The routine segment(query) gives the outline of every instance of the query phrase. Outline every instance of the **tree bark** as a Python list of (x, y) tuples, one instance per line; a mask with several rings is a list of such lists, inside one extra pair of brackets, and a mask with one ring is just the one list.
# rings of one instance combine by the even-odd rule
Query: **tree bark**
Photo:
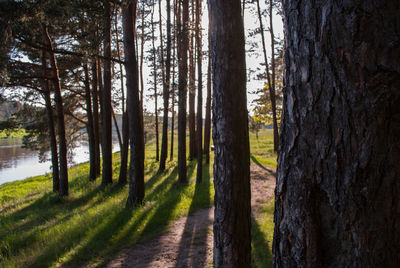
[(52, 71), (52, 80), (54, 92), (55, 104), (56, 108), (57, 128), (58, 137), (59, 145), (59, 156), (60, 180), (59, 197), (68, 196), (68, 175), (67, 152), (67, 148), (65, 132), (64, 112), (63, 105), (63, 100), (61, 90), (61, 86), (59, 76), (59, 72), (56, 60), (54, 53), (52, 42), (47, 30), (47, 26), (43, 26), (42, 31), (43, 41), (47, 49), (51, 67)]
[[(160, 166), (159, 170), (161, 171), (165, 170), (165, 164), (167, 156), (168, 144), (168, 112), (170, 88), (170, 72), (171, 50), (171, 37), (170, 14), (170, 0), (167, 0), (167, 56), (165, 64), (165, 83), (163, 89), (163, 99), (164, 103), (163, 112), (163, 117), (162, 140), (161, 155), (160, 162)], [(161, 0), (160, 1), (160, 31), (162, 34), (161, 17)], [(160, 49), (163, 50), (163, 45)], [(164, 61), (164, 58), (161, 60)], [(163, 52), (161, 55), (163, 56)]]
[(241, 17), (241, 0), (228, 1), (210, 0), (209, 5), (211, 32), (213, 90), (213, 137), (215, 148), (214, 179), (215, 196), (214, 201), (215, 205), (214, 220), (214, 267), (251, 267), (251, 242), (250, 231), (251, 227), (250, 216), (250, 173), (249, 150), (248, 119), (246, 93), (246, 74), (244, 32), (243, 21)]
[[(179, 84), (178, 117), (178, 179), (181, 184), (187, 182), (187, 178), (186, 151), (186, 111), (187, 89), (187, 74), (188, 70), (187, 63), (187, 55), (189, 39), (189, 33), (188, 29), (189, 19), (189, 8), (188, 1), (183, 1), (178, 8), (178, 29), (179, 29), (178, 51), (179, 79)], [(181, 21), (183, 22), (181, 26)]]
[[(175, 120), (175, 89), (176, 85), (175, 81), (176, 59), (175, 55), (176, 51), (176, 31), (174, 34), (173, 45), (172, 44), (173, 53), (173, 57), (172, 57), (174, 62), (173, 66), (172, 79), (171, 88), (172, 86), (171, 107), (172, 112), (171, 119), (171, 141), (170, 160), (174, 159), (173, 158), (174, 146), (174, 140)], [(173, 25), (175, 30), (176, 28), (177, 4), (177, 0), (174, 0), (174, 20)]]
[(202, 4), (201, 0), (196, 0), (196, 34), (197, 56), (198, 83), (197, 110), (197, 169), (196, 182), (202, 182), (202, 163), (203, 159), (202, 142), (203, 121), (202, 114), (202, 87), (203, 89), (202, 80), (202, 30), (201, 26), (202, 8)]
[(299, 5), (298, 1), (288, 0), (284, 2), (286, 45), (285, 61), (286, 75), (284, 93), (284, 109), (281, 133), (281, 149), (279, 155), (277, 185), (275, 195), (275, 225), (273, 251), (274, 255), (273, 267), (400, 267), (400, 261), (400, 165), (400, 93), (400, 71), (398, 61), (400, 54), (399, 38), (393, 33), (399, 33), (400, 25), (398, 18), (400, 7), (397, 1), (346, 1), (339, 5), (334, 1), (308, 1)]
[(89, 151), (89, 162), (90, 164), (89, 179), (93, 181), (96, 180), (97, 175), (96, 172), (96, 165), (95, 160), (96, 162), (95, 147), (95, 138), (93, 118), (91, 99), (90, 85), (90, 81), (88, 67), (87, 63), (85, 63), (83, 67), (84, 68), (85, 80), (85, 98), (86, 106), (87, 122), (86, 126), (88, 135)]
[(144, 197), (144, 152), (145, 148), (144, 144), (143, 121), (142, 110), (140, 105), (139, 90), (138, 66), (135, 53), (135, 38), (136, 16), (136, 11), (137, 1), (127, 1), (123, 7), (124, 50), (125, 52), (125, 65), (127, 77), (127, 96), (128, 100), (127, 109), (129, 120), (130, 143), (131, 147), (129, 173), (129, 194), (126, 206), (129, 207), (142, 204)]
[(111, 57), (111, 9), (109, 1), (105, 1), (104, 4), (105, 9), (104, 18), (104, 57), (105, 57), (103, 69), (103, 78), (102, 107), (102, 158), (103, 162), (102, 177), (102, 185), (112, 184), (112, 126), (111, 128), (112, 121), (111, 92), (112, 85), (111, 84), (111, 61), (109, 60)]
[(92, 91), (93, 113), (93, 123), (94, 127), (95, 149), (95, 168), (96, 176), (100, 175), (100, 132), (99, 128), (100, 124), (99, 119), (99, 111), (98, 90), (98, 72), (97, 67), (98, 69), (97, 59), (93, 58), (92, 59), (92, 64), (91, 68), (92, 76)]

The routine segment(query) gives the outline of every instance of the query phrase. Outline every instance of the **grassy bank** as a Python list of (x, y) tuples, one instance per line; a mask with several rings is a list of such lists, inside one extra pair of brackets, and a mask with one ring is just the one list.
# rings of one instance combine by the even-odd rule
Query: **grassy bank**
[[(158, 235), (166, 229), (171, 221), (204, 207), (210, 207), (213, 202), (212, 163), (203, 166), (203, 184), (195, 185), (196, 170), (196, 161), (188, 163), (189, 184), (183, 185), (177, 184), (177, 170), (175, 161), (168, 161), (165, 173), (157, 173), (158, 165), (155, 160), (155, 147), (152, 142), (146, 146), (146, 196), (144, 206), (133, 210), (124, 209), (128, 189), (115, 184), (104, 188), (100, 187), (100, 178), (95, 182), (88, 182), (89, 167), (87, 163), (70, 168), (70, 197), (60, 200), (57, 195), (51, 192), (51, 179), (49, 175), (40, 176), (10, 183), (0, 186), (0, 266), (9, 267), (44, 267), (61, 265), (71, 267), (103, 264), (118, 251), (136, 243)], [(251, 135), (252, 159), (262, 165), (272, 162), (274, 155), (264, 154), (262, 149), (271, 147), (271, 132), (262, 132), (257, 140)], [(265, 223), (253, 221), (253, 230), (256, 226), (259, 233), (252, 232), (262, 241), (255, 246), (270, 253), (269, 237), (272, 217), (265, 220), (268, 226), (264, 227)], [(119, 164), (119, 154), (114, 154), (114, 180), (118, 178)], [(265, 214), (271, 216), (269, 209)], [(266, 259), (257, 263), (263, 263)]]

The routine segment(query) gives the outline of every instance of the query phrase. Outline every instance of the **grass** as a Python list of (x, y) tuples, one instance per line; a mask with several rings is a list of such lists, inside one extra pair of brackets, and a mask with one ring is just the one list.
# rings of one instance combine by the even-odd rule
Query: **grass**
[(26, 129), (20, 128), (16, 128), (18, 129), (8, 130), (0, 130), (0, 138), (22, 138), (27, 134), (25, 130)]
[[(70, 184), (70, 197), (60, 200), (57, 195), (51, 192), (52, 187), (50, 174), (5, 184), (0, 186), (0, 267), (52, 267), (59, 266), (70, 267), (103, 265), (121, 249), (133, 246), (137, 242), (149, 239), (165, 231), (170, 223), (182, 216), (189, 214), (201, 208), (209, 207), (213, 205), (214, 189), (212, 179), (212, 156), (210, 165), (203, 165), (203, 183), (195, 185), (196, 169), (196, 161), (188, 162), (188, 173), (189, 183), (182, 185), (177, 183), (177, 170), (175, 161), (168, 161), (165, 173), (158, 173), (158, 165), (155, 160), (155, 143), (148, 143), (146, 147), (146, 156), (145, 169), (146, 182), (145, 205), (131, 210), (124, 209), (129, 187), (114, 184), (106, 187), (100, 187), (100, 178), (95, 182), (88, 182), (89, 165), (86, 163), (70, 168), (69, 172)], [(253, 265), (257, 268), (259, 263), (270, 262), (272, 214), (271, 209), (266, 209), (261, 221), (253, 219)], [(258, 141), (251, 135), (250, 142), (254, 159), (262, 165), (273, 162), (274, 154), (261, 154), (264, 148), (270, 148), (263, 143), (270, 144), (271, 136), (269, 132), (260, 132)], [(117, 178), (119, 170), (119, 153), (113, 156), (114, 182)]]

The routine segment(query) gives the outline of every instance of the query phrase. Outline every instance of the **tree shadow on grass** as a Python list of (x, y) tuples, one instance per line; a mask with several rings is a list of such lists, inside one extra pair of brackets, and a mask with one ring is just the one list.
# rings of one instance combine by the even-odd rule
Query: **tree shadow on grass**
[(251, 221), (252, 225), (251, 227), (252, 245), (252, 263), (251, 267), (264, 268), (268, 268), (272, 267), (272, 255), (271, 246), (265, 238), (260, 226), (252, 215)]
[(271, 175), (276, 176), (276, 173), (270, 168), (265, 166), (257, 160), (257, 158), (252, 154), (250, 154), (250, 157), (253, 162), (262, 169), (270, 173)]
[[(206, 264), (207, 256), (207, 240), (209, 229), (212, 228), (212, 221), (208, 213), (202, 213), (201, 217), (195, 218), (187, 217), (179, 246), (177, 261), (176, 265), (179, 267), (191, 267)], [(209, 164), (203, 165), (203, 179), (201, 183), (197, 183), (195, 187), (195, 192), (189, 210), (189, 215), (193, 213), (199, 206), (209, 207), (211, 202), (210, 197), (210, 181)]]

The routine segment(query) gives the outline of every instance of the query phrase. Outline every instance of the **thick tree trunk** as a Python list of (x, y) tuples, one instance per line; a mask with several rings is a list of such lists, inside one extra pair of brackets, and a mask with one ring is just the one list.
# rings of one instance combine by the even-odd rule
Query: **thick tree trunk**
[(195, 64), (195, 55), (194, 38), (195, 32), (192, 26), (195, 24), (194, 16), (195, 12), (194, 4), (195, 0), (191, 0), (192, 6), (191, 4), (192, 17), (189, 28), (190, 34), (189, 60), (189, 119), (189, 160), (193, 160), (196, 156), (196, 127), (195, 104), (195, 98), (196, 94), (195, 83), (195, 73), (196, 69)]
[(96, 165), (95, 160), (96, 162), (95, 149), (95, 138), (93, 118), (91, 99), (90, 85), (90, 81), (88, 67), (86, 62), (83, 67), (84, 67), (85, 81), (85, 97), (86, 105), (87, 123), (86, 125), (88, 134), (89, 152), (89, 161), (90, 165), (89, 178), (91, 180), (95, 180), (97, 176), (96, 171)]
[[(163, 114), (162, 137), (162, 142), (160, 164), (160, 171), (165, 170), (165, 164), (167, 156), (168, 144), (168, 112), (170, 88), (170, 72), (171, 50), (171, 37), (170, 14), (170, 0), (167, 0), (167, 56), (165, 64), (165, 79), (163, 89), (163, 103), (164, 101), (163, 110)], [(161, 0), (160, 1), (160, 31), (162, 34), (161, 19)], [(163, 45), (161, 49), (163, 52)], [(164, 59), (162, 56), (162, 62)], [(163, 53), (160, 54), (163, 56)]]
[[(206, 101), (205, 116), (204, 137), (204, 153), (206, 157), (206, 162), (208, 165), (210, 158), (210, 145), (211, 123), (211, 88), (212, 84), (211, 77), (211, 48), (210, 37), (210, 33), (209, 31), (208, 37), (208, 57), (207, 78), (207, 92)], [(210, 31), (210, 17), (209, 19), (209, 29)]]
[[(183, 1), (178, 8), (178, 17), (179, 36), (178, 45), (179, 85), (178, 92), (179, 90), (178, 111), (178, 179), (181, 184), (187, 182), (187, 178), (186, 151), (186, 120), (187, 82), (187, 74), (188, 70), (187, 63), (187, 57), (189, 38), (188, 34), (189, 15), (189, 8), (188, 1)], [(183, 22), (181, 26), (181, 21)]]
[(103, 69), (103, 78), (102, 107), (102, 152), (103, 167), (102, 172), (102, 185), (111, 184), (112, 182), (112, 126), (111, 128), (112, 121), (111, 92), (112, 85), (111, 84), (111, 60), (110, 62), (111, 54), (111, 9), (109, 1), (105, 1), (104, 4), (105, 8), (104, 19), (104, 57), (105, 57)]
[[(57, 143), (55, 130), (54, 121), (53, 109), (51, 101), (49, 81), (44, 79), (43, 80), (43, 95), (45, 102), (46, 111), (47, 113), (48, 129), (50, 141), (51, 156), (52, 166), (53, 188), (53, 192), (59, 192), (59, 166), (58, 162)], [(43, 76), (46, 77), (48, 76), (47, 56), (47, 53), (45, 49), (43, 49), (42, 54), (42, 60)]]
[(135, 53), (135, 43), (136, 9), (137, 1), (130, 2), (124, 4), (122, 13), (123, 13), (124, 46), (125, 56), (125, 65), (127, 77), (127, 96), (128, 100), (127, 109), (129, 120), (130, 143), (131, 151), (130, 155), (129, 178), (129, 193), (126, 206), (129, 207), (136, 205), (142, 204), (144, 197), (144, 151), (145, 149), (144, 142), (143, 121), (142, 110), (140, 106), (139, 87), (138, 66)]
[(201, 24), (202, 8), (202, 4), (201, 0), (196, 0), (196, 34), (197, 56), (198, 82), (197, 111), (197, 169), (196, 182), (202, 182), (202, 160), (203, 162), (202, 141), (203, 122), (202, 113), (202, 91), (203, 87), (202, 82), (202, 33)]
[(393, 33), (400, 33), (400, 7), (398, 1), (347, 1), (339, 5), (334, 1), (308, 1), (299, 5), (298, 1), (288, 0), (284, 2), (286, 42), (286, 83), (284, 93), (284, 111), (281, 132), (281, 148), (278, 163), (278, 173), (275, 199), (274, 267), (400, 267), (400, 142), (400, 72), (398, 60), (400, 56), (399, 37)]
[(98, 69), (97, 61), (94, 57), (92, 60), (91, 70), (92, 74), (92, 92), (93, 114), (94, 135), (95, 141), (95, 170), (96, 176), (100, 175), (100, 138), (99, 123), (100, 125), (99, 118), (99, 112), (98, 91), (98, 72), (97, 67)]
[(68, 175), (67, 152), (67, 148), (65, 132), (64, 112), (63, 107), (63, 102), (61, 90), (61, 86), (59, 76), (59, 72), (55, 56), (53, 51), (53, 47), (51, 39), (47, 31), (47, 27), (43, 25), (42, 34), (44, 43), (47, 49), (51, 67), (52, 71), (52, 80), (54, 92), (55, 104), (56, 108), (57, 128), (58, 137), (59, 145), (59, 155), (60, 181), (59, 196), (68, 196)]
[(211, 23), (211, 38), (213, 73), (213, 137), (215, 148), (214, 181), (215, 192), (214, 247), (214, 267), (251, 267), (251, 242), (250, 231), (251, 227), (250, 216), (250, 173), (249, 150), (248, 119), (246, 93), (246, 77), (244, 31), (243, 22), (241, 18), (241, 0), (228, 1), (210, 0), (209, 5)]

